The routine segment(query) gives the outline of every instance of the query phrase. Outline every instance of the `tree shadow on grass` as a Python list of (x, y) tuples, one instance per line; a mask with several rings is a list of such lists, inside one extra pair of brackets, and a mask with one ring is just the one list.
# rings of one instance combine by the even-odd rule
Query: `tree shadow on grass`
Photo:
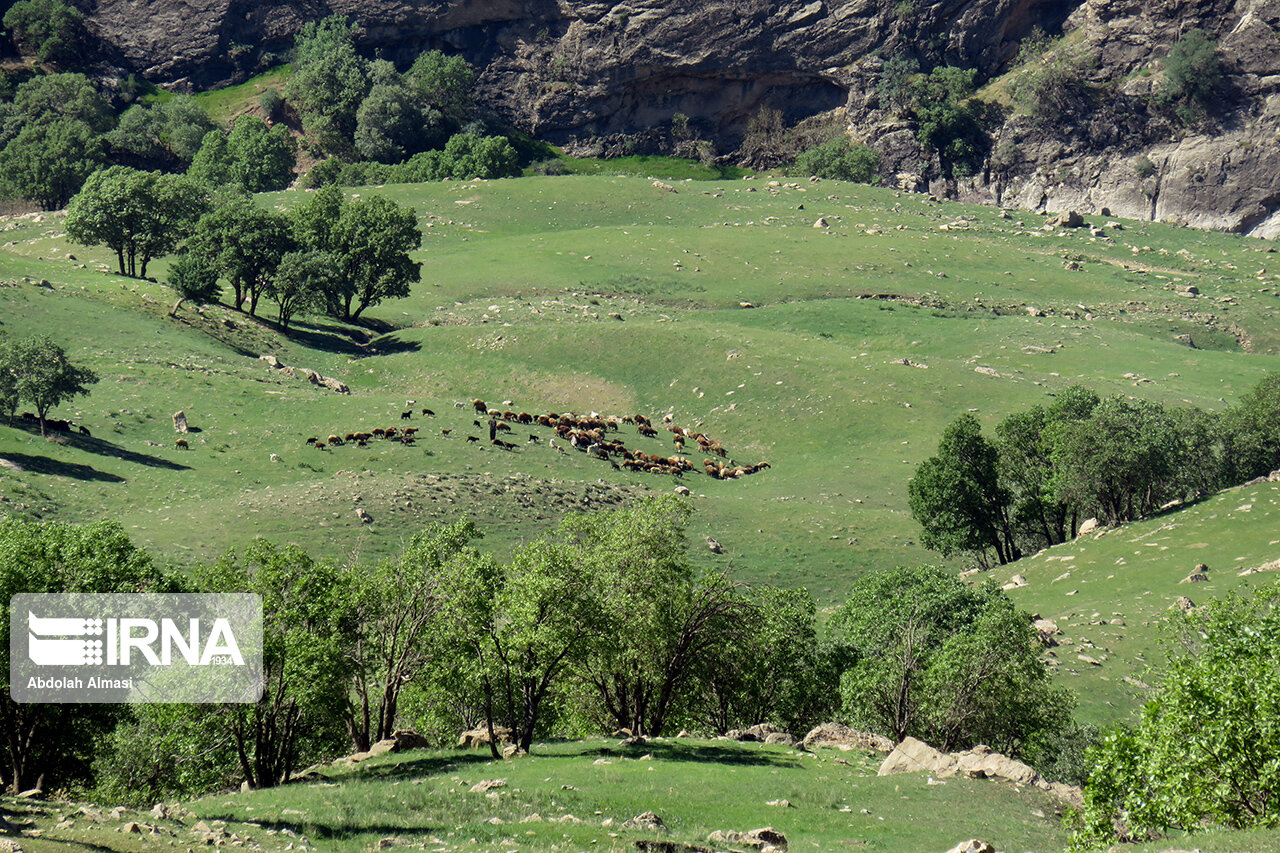
[[(57, 438), (59, 442), (86, 452), (115, 457), (123, 461), (155, 468), (165, 468), (171, 470), (192, 470), (188, 466), (153, 455), (130, 450), (105, 439), (88, 436), (76, 432), (50, 431), (49, 435)], [(11, 425), (16, 429), (20, 429), (34, 435), (40, 435), (39, 425), (35, 422), (17, 420)], [(79, 466), (92, 470), (89, 466)], [(44, 457), (31, 457), (39, 460)], [(24, 468), (31, 468), (23, 463)]]
[(356, 358), (419, 351), (420, 344), (410, 341), (403, 341), (387, 336), (385, 332), (394, 331), (394, 327), (382, 328), (381, 324), (372, 321), (360, 323), (368, 330), (338, 323), (311, 322), (295, 320), (287, 330), (272, 322), (271, 324), (278, 333), (287, 337), (293, 342), (319, 351), (342, 354)]
[(395, 762), (381, 763), (374, 765), (363, 765), (355, 772), (344, 773), (342, 778), (364, 781), (379, 781), (405, 779), (437, 774), (455, 770), (464, 765), (483, 764), (494, 760), (487, 747), (468, 754), (434, 754)]
[[(438, 825), (380, 824), (376, 823), (362, 824), (332, 825), (320, 822), (306, 815), (298, 815), (295, 820), (252, 818), (253, 823), (266, 829), (279, 831), (284, 830), (299, 831), (310, 840), (321, 838), (329, 840), (340, 840), (366, 835), (377, 835), (383, 837), (426, 835), (448, 827)], [(210, 813), (203, 816), (205, 820), (224, 820), (231, 824), (241, 822), (245, 819), (231, 813), (215, 814)]]
[(4, 452), (4, 458), (19, 466), (25, 471), (41, 474), (61, 476), (84, 481), (93, 481), (119, 483), (127, 482), (125, 478), (98, 470), (88, 465), (57, 460), (46, 457), (20, 453)]
[[(765, 766), (783, 768), (793, 768), (801, 765), (800, 757), (741, 745), (730, 746), (717, 744), (656, 742), (651, 741), (646, 744), (633, 746), (611, 745), (583, 751), (581, 755), (585, 757), (595, 756), (599, 757), (633, 759), (645, 754), (651, 755), (653, 759), (677, 762), (711, 763), (729, 765)], [(762, 745), (753, 744), (756, 748)]]

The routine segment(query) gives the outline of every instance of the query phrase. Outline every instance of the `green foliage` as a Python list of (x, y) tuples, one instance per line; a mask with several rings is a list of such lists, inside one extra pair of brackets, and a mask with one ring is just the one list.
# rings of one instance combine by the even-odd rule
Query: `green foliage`
[(1002, 565), (1021, 556), (1011, 529), (1010, 496), (999, 480), (998, 450), (983, 437), (977, 419), (965, 414), (952, 423), (944, 433), (937, 454), (919, 465), (908, 486), (909, 504), (912, 516), (922, 527), (921, 542), (926, 547), (946, 555), (963, 552), (972, 554), (981, 564), (986, 565), (992, 552)]
[(9, 341), (5, 345), (6, 355), (3, 360), (11, 374), (13, 387), (18, 399), (30, 402), (35, 409), (44, 434), (44, 422), (49, 411), (64, 402), (89, 392), (88, 387), (98, 381), (97, 375), (90, 369), (73, 364), (67, 357), (65, 351), (48, 336), (36, 336)]
[(330, 240), (336, 268), (339, 291), (336, 299), (343, 319), (357, 319), (364, 310), (389, 298), (402, 298), (409, 295), (410, 284), (420, 279), (421, 264), (412, 260), (408, 253), (419, 249), (422, 237), (413, 208), (403, 208), (382, 195), (346, 202), (333, 226)]
[[(17, 87), (13, 100), (11, 121), (20, 125), (57, 123), (61, 118), (81, 123), (94, 133), (103, 133), (111, 127), (113, 117), (108, 105), (90, 80), (84, 74), (66, 72), (33, 77)], [(6, 126), (6, 135), (12, 131)]]
[(264, 695), (257, 704), (216, 706), (209, 723), (228, 733), (235, 747), (242, 775), (256, 789), (287, 783), (293, 771), (308, 761), (331, 756), (343, 741), (340, 725), (352, 669), (349, 649), (356, 638), (351, 587), (345, 572), (332, 564), (314, 561), (296, 546), (281, 547), (258, 538), (238, 557), (231, 553), (200, 574), (201, 586), (212, 592), (250, 592), (262, 595), (264, 620), (263, 655)]
[(66, 226), (68, 238), (83, 245), (105, 245), (116, 252), (120, 275), (145, 278), (147, 266), (151, 259), (172, 253), (181, 241), (191, 234), (199, 217), (208, 209), (207, 199), (195, 183), (182, 176), (140, 171), (123, 166), (113, 166), (91, 175), (68, 207)]
[(1160, 95), (1161, 102), (1173, 105), (1179, 118), (1189, 124), (1211, 107), (1222, 85), (1223, 77), (1216, 43), (1199, 27), (1186, 32), (1171, 49), (1164, 61), (1164, 73)]
[(912, 89), (913, 83), (919, 72), (919, 64), (917, 60), (901, 55), (895, 55), (884, 61), (875, 89), (882, 100), (883, 105), (897, 114), (905, 114), (911, 103), (913, 94)]
[(1273, 373), (1266, 376), (1233, 407), (1224, 414), (1220, 430), (1225, 443), (1223, 457), (1227, 482), (1239, 483), (1267, 474), (1280, 468), (1280, 373)]
[(188, 177), (210, 189), (226, 186), (232, 182), (232, 174), (226, 134), (218, 130), (210, 130), (205, 135), (187, 170)]
[(833, 616), (829, 628), (841, 677), (843, 712), (851, 724), (888, 735), (897, 741), (911, 735), (947, 751), (983, 743), (1006, 753), (1020, 754), (1028, 743), (1066, 725), (1072, 704), (1069, 692), (1051, 687), (1029, 619), (992, 585), (973, 589), (935, 567), (920, 567), (870, 573), (857, 580), (846, 604)]
[(387, 163), (400, 162), (410, 153), (420, 150), (430, 144), (432, 132), (440, 123), (440, 113), (420, 108), (413, 94), (402, 81), (387, 82), (373, 85), (357, 111), (354, 143), (356, 151), (362, 158)]
[(1157, 170), (1155, 165), (1145, 154), (1139, 156), (1134, 164), (1134, 173), (1141, 179), (1146, 179), (1155, 174)]
[(213, 129), (213, 124), (197, 101), (186, 95), (177, 95), (152, 105), (134, 105), (122, 114), (116, 128), (106, 136), (108, 144), (116, 151), (127, 154), (143, 163), (164, 169), (177, 169), (189, 165), (199, 149), (204, 136)]
[(226, 153), (231, 180), (247, 192), (254, 193), (284, 189), (292, 180), (295, 161), (294, 144), (286, 126), (281, 123), (269, 128), (263, 120), (255, 116), (240, 116), (228, 137)]
[(913, 81), (911, 88), (913, 109), (918, 122), (917, 139), (926, 150), (938, 156), (942, 177), (946, 179), (973, 174), (979, 167), (988, 143), (988, 136), (982, 125), (982, 105), (973, 99), (975, 70), (942, 65)]
[(77, 9), (60, 0), (19, 0), (10, 6), (3, 19), (4, 28), (13, 32), (18, 42), (34, 54), (39, 61), (63, 64), (77, 61), (81, 49), (83, 14)]
[(6, 338), (0, 334), (0, 410), (5, 416), (7, 421), (11, 424), (18, 406), (21, 400), (17, 385), (17, 372), (19, 367), (14, 361), (14, 353)]
[(94, 784), (90, 794), (96, 801), (119, 803), (144, 808), (149, 804), (196, 796), (235, 785), (238, 766), (233, 740), (225, 729), (211, 724), (208, 709), (187, 705), (139, 704), (130, 707), (128, 716), (120, 721), (96, 751), (92, 768)]
[(306, 22), (295, 41), (295, 73), (287, 85), (286, 95), (300, 109), (305, 130), (326, 152), (348, 158), (353, 151), (353, 139), (357, 125), (357, 113), (370, 88), (369, 64), (354, 48), (354, 28), (343, 16), (331, 16), (322, 20)]
[(455, 127), (461, 127), (470, 117), (474, 110), (474, 71), (462, 57), (446, 55), (437, 50), (430, 50), (419, 55), (405, 76), (405, 81), (414, 91), (425, 105), (438, 111)]
[(235, 310), (243, 310), (245, 300), (249, 302), (249, 315), (255, 315), (259, 299), (265, 292), (284, 255), (296, 248), (290, 221), (284, 215), (259, 209), (249, 197), (231, 192), (215, 199), (213, 209), (200, 218), (188, 246), (190, 251), (203, 254), (233, 286)]
[(314, 251), (295, 251), (284, 254), (268, 281), (265, 294), (278, 304), (278, 323), (287, 329), (294, 314), (300, 312), (324, 311), (329, 295), (335, 289), (334, 259), (329, 253)]
[(260, 95), (258, 104), (264, 115), (270, 120), (275, 121), (282, 117), (285, 106), (285, 101), (279, 90), (274, 87), (269, 87)]
[[(31, 522), (0, 516), (0, 597), (7, 603), (15, 593), (116, 592), (170, 592), (174, 586), (144, 553), (134, 547), (119, 524), (110, 521), (81, 526), (52, 522)], [(116, 705), (17, 704), (9, 696), (9, 644), (0, 645), (0, 730), (7, 734), (3, 763), (0, 767), (0, 789), (14, 793), (34, 786), (41, 778), (46, 789), (55, 790), (84, 780), (88, 776), (89, 764), (98, 740), (111, 730), (121, 711)], [(0, 609), (0, 633), (10, 634), (10, 612), (8, 606)], [(22, 357), (39, 356), (44, 347), (38, 345), (35, 351), (22, 353)]]
[(0, 185), (6, 194), (34, 201), (47, 211), (61, 208), (74, 196), (88, 177), (106, 161), (101, 138), (83, 123), (68, 118), (51, 122), (25, 125), (0, 151)]
[(1085, 805), (1076, 848), (1104, 846), (1117, 837), (1146, 840), (1171, 830), (1197, 832), (1214, 825), (1232, 828), (1275, 827), (1280, 819), (1280, 638), (1280, 584), (1270, 584), (1247, 598), (1231, 596), (1175, 618), (1175, 632), (1166, 646), (1170, 660), (1136, 727), (1112, 731), (1091, 755), (1093, 766), (1085, 792)]
[(170, 265), (167, 284), (180, 297), (169, 314), (174, 317), (182, 302), (189, 300), (201, 304), (217, 301), (220, 290), (218, 283), (218, 269), (210, 259), (199, 253), (184, 252)]
[(822, 177), (830, 179), (870, 184), (874, 179), (879, 160), (879, 154), (867, 146), (859, 145), (842, 136), (831, 140), (823, 145), (803, 151), (796, 159), (794, 170), (801, 175)]

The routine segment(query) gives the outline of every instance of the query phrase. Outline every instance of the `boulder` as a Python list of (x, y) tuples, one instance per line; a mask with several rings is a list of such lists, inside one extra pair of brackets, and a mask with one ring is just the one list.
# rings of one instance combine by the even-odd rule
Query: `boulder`
[(490, 779), (484, 780), (477, 783), (470, 788), (470, 793), (485, 793), (498, 788), (507, 787), (507, 779)]
[(1083, 535), (1094, 532), (1100, 527), (1100, 521), (1096, 518), (1089, 518), (1082, 523), (1078, 528), (1077, 535)]
[(991, 844), (975, 839), (970, 839), (959, 844), (947, 851), (947, 853), (996, 853), (995, 849)]
[(786, 732), (770, 732), (764, 739), (765, 744), (775, 745), (794, 746), (797, 742), (794, 736)]
[(764, 827), (746, 832), (742, 832), (731, 830), (718, 830), (711, 833), (707, 838), (708, 842), (718, 846), (723, 845), (728, 845), (753, 848), (762, 851), (781, 851), (787, 849), (787, 840), (783, 834), (770, 827)]
[(1194, 610), (1196, 606), (1194, 604), (1191, 599), (1185, 596), (1179, 596), (1172, 605), (1170, 609), (1176, 608), (1184, 613), (1188, 613)]
[(782, 732), (770, 723), (760, 723), (752, 726), (739, 732), (735, 739), (742, 741), (759, 742), (764, 742), (768, 735)]
[(893, 749), (883, 761), (877, 772), (878, 777), (908, 772), (926, 772), (939, 775), (953, 775), (955, 771), (955, 761), (948, 755), (913, 737), (907, 737)]
[(341, 394), (350, 394), (350, 388), (339, 380), (329, 377), (320, 377), (320, 383), (323, 387)]
[(846, 751), (857, 749), (888, 754), (894, 750), (894, 745), (889, 739), (877, 734), (859, 731), (838, 723), (831, 722), (819, 725), (807, 733), (802, 742), (802, 746), (807, 750), (819, 748), (834, 748)]
[(174, 429), (179, 433), (186, 434), (189, 430), (187, 420), (183, 411), (177, 411), (172, 417)]
[(623, 822), (622, 826), (625, 828), (659, 832), (663, 832), (667, 831), (667, 827), (661, 818), (652, 811), (646, 811)]
[(1084, 226), (1084, 219), (1078, 211), (1073, 210), (1069, 210), (1061, 213), (1053, 220), (1053, 224), (1065, 228), (1076, 228)]
[(263, 354), (259, 358), (267, 363), (271, 368), (280, 369), (284, 366), (276, 356), (268, 354)]
[[(458, 748), (473, 748), (491, 743), (488, 729), (484, 726), (480, 726), (463, 732), (459, 735)], [(511, 741), (512, 733), (510, 729), (502, 726), (494, 726), (493, 733), (499, 743), (507, 743)]]
[(912, 737), (906, 737), (882, 763), (877, 774), (882, 776), (908, 772), (925, 772), (943, 778), (959, 774), (975, 778), (989, 779), (1036, 787), (1049, 793), (1065, 803), (1073, 805), (1082, 802), (1081, 789), (1073, 786), (1049, 782), (1029, 765), (993, 751), (983, 744), (958, 753), (943, 753), (927, 744)]

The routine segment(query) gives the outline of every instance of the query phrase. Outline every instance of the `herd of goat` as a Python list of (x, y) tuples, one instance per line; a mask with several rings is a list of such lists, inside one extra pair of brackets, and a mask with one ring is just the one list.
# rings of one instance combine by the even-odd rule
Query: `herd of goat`
[[(672, 436), (675, 452), (669, 456), (627, 448), (619, 436), (622, 424), (634, 425), (641, 436), (657, 438), (661, 433), (645, 415), (614, 416), (550, 413), (538, 415), (488, 407), (483, 400), (475, 399), (470, 404), (477, 415), (486, 418), (490, 445), (513, 452), (519, 445), (502, 437), (513, 433), (513, 424), (554, 429), (556, 437), (547, 439), (546, 446), (565, 454), (566, 447), (607, 462), (615, 469), (681, 476), (698, 470), (684, 455), (686, 443), (695, 443), (703, 457), (702, 471), (716, 479), (735, 479), (771, 467), (767, 461), (743, 466), (732, 461), (721, 443), (701, 433), (675, 425), (670, 415), (663, 417), (662, 425)], [(413, 446), (419, 435), (419, 428), (414, 426), (395, 426), (365, 431), (309, 437), (305, 443), (322, 451), (347, 445), (366, 447), (373, 440), (391, 441)], [(530, 431), (527, 444), (541, 444), (543, 437)], [(415, 410), (411, 408), (400, 413), (400, 420), (412, 420)], [(465, 442), (480, 444), (480, 436), (466, 435)], [(481, 430), (487, 425), (478, 418), (472, 421), (473, 426)], [(435, 418), (433, 410), (422, 408), (422, 417)], [(439, 431), (445, 438), (454, 432), (451, 427)], [(456, 402), (455, 407), (466, 408), (466, 403)]]

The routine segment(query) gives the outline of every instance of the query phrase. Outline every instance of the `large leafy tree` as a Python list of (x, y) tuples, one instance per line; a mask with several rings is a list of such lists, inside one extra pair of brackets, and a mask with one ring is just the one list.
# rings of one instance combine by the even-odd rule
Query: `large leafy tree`
[(290, 100), (301, 108), (304, 128), (327, 152), (348, 158), (353, 152), (352, 142), (357, 125), (357, 113), (370, 88), (369, 63), (355, 51), (354, 28), (344, 17), (331, 16), (322, 20), (307, 22), (295, 40), (295, 72), (286, 89)]
[(917, 138), (926, 151), (937, 155), (942, 177), (949, 180), (956, 176), (972, 175), (979, 167), (988, 144), (988, 137), (982, 125), (982, 108), (980, 103), (973, 99), (975, 70), (941, 66), (913, 80), (912, 101), (918, 125)]
[(357, 152), (363, 159), (391, 163), (400, 162), (408, 155), (419, 151), (442, 138), (437, 128), (441, 120), (440, 112), (428, 108), (424, 110), (412, 91), (392, 68), (388, 72), (381, 61), (374, 65), (382, 71), (374, 75), (379, 82), (374, 83), (357, 111), (354, 144)]
[(850, 723), (899, 740), (912, 735), (945, 750), (970, 747), (980, 742), (1013, 754), (1067, 722), (1072, 704), (1068, 692), (1051, 687), (1028, 616), (1016, 610), (1001, 590), (989, 585), (973, 589), (935, 567), (916, 567), (869, 573), (856, 580), (847, 602), (830, 621), (835, 663), (841, 671), (840, 687), (844, 714)]
[[(0, 633), (9, 636), (9, 599), (17, 593), (117, 592), (121, 593), (174, 591), (174, 583), (129, 541), (123, 529), (113, 521), (81, 526), (52, 522), (35, 523), (8, 517), (0, 518), (0, 597), (7, 605), (0, 609)], [(0, 770), (0, 789), (13, 793), (40, 785), (48, 791), (85, 781), (97, 741), (108, 733), (121, 714), (117, 705), (17, 704), (9, 696), (9, 643), (0, 645), (0, 747), (5, 755)]]
[(431, 651), (444, 604), (440, 587), (446, 574), (455, 570), (457, 561), (477, 557), (470, 544), (481, 535), (472, 523), (464, 522), (432, 526), (415, 536), (399, 557), (350, 573), (358, 636), (348, 650), (352, 666), (352, 700), (343, 715), (355, 749), (367, 750), (372, 743), (392, 735), (398, 718), (401, 692), (408, 683), (431, 678), (437, 670)]
[(97, 375), (90, 369), (73, 364), (62, 348), (46, 335), (14, 340), (7, 345), (8, 355), (6, 359), (18, 398), (30, 402), (35, 408), (44, 435), (46, 416), (51, 409), (76, 396), (89, 393), (89, 386), (99, 381)]
[(420, 279), (421, 264), (412, 260), (408, 254), (420, 247), (421, 237), (415, 210), (401, 206), (381, 195), (345, 203), (330, 235), (331, 249), (338, 266), (340, 291), (336, 299), (341, 319), (356, 319), (366, 309), (388, 298), (402, 298), (409, 295), (410, 284)]
[(240, 555), (230, 554), (202, 573), (202, 584), (212, 592), (253, 592), (263, 596), (263, 660), (264, 694), (256, 704), (222, 706), (211, 723), (229, 733), (243, 777), (255, 789), (287, 783), (293, 771), (304, 761), (330, 753), (344, 740), (341, 723), (351, 674), (350, 646), (357, 636), (351, 584), (347, 573), (332, 564), (314, 561), (297, 546), (279, 546), (258, 538)]
[(212, 210), (201, 217), (190, 240), (189, 250), (203, 253), (232, 285), (235, 310), (243, 310), (247, 300), (249, 315), (255, 315), (258, 302), (269, 286), (284, 256), (296, 248), (289, 220), (282, 214), (261, 209), (247, 196), (232, 192), (219, 195)]
[(66, 226), (69, 238), (84, 245), (106, 245), (116, 252), (120, 275), (145, 278), (148, 264), (153, 258), (172, 253), (183, 240), (191, 234), (199, 218), (208, 209), (208, 202), (202, 190), (191, 181), (181, 176), (141, 171), (123, 166), (113, 166), (92, 175), (69, 205)]
[(980, 426), (974, 416), (966, 414), (957, 419), (945, 430), (936, 455), (920, 464), (908, 486), (909, 505), (912, 516), (922, 527), (921, 543), (926, 547), (946, 555), (962, 552), (972, 554), (980, 563), (987, 564), (992, 553), (1002, 565), (1021, 556), (1012, 527), (1010, 495), (1000, 482), (997, 449), (982, 436)]
[(1077, 847), (1091, 849), (1112, 843), (1120, 833), (1132, 840), (1150, 839), (1172, 830), (1196, 832), (1215, 825), (1231, 828), (1274, 827), (1280, 819), (1280, 584), (1272, 584), (1247, 597), (1233, 595), (1187, 614), (1173, 613), (1173, 629), (1166, 644), (1170, 659), (1136, 726), (1112, 731), (1093, 753)]
[(674, 496), (663, 496), (614, 511), (568, 516), (558, 529), (555, 537), (571, 546), (585, 570), (595, 575), (601, 590), (601, 616), (607, 620), (593, 653), (579, 670), (598, 711), (611, 726), (646, 735), (661, 735), (675, 712), (688, 700), (697, 677), (716, 655), (717, 645), (731, 643), (748, 608), (735, 587), (720, 575), (698, 578), (689, 562), (685, 528), (690, 509)]
[(88, 177), (106, 161), (101, 138), (83, 123), (68, 119), (46, 123), (29, 124), (23, 127), (0, 151), (0, 183), (8, 193), (34, 201), (47, 211), (64, 207)]
[(1267, 375), (1234, 406), (1224, 413), (1221, 432), (1225, 443), (1223, 457), (1225, 468), (1224, 475), (1232, 483), (1243, 482), (1280, 468), (1280, 372)]
[(78, 59), (81, 50), (83, 13), (61, 0), (19, 0), (10, 6), (3, 18), (5, 28), (13, 32), (19, 43), (32, 53), (42, 62), (65, 63)]
[(189, 95), (177, 95), (155, 105), (133, 105), (122, 114), (116, 127), (107, 136), (107, 141), (114, 150), (143, 165), (173, 170), (189, 165), (199, 150), (204, 136), (215, 128), (204, 109)]
[(282, 327), (287, 329), (294, 315), (299, 312), (323, 311), (327, 305), (327, 300), (336, 283), (333, 257), (327, 253), (314, 251), (292, 251), (283, 255), (278, 266), (269, 278), (266, 288), (266, 295), (278, 304), (278, 321)]
[(442, 113), (446, 120), (455, 126), (460, 126), (468, 120), (474, 109), (474, 94), (475, 73), (469, 64), (460, 56), (449, 56), (437, 50), (430, 50), (419, 55), (405, 76), (407, 84), (413, 89), (424, 104)]
[(253, 193), (283, 189), (291, 183), (295, 159), (293, 141), (285, 125), (277, 124), (270, 128), (257, 116), (240, 116), (226, 141), (231, 179), (247, 192)]
[(1161, 95), (1163, 99), (1176, 105), (1179, 116), (1185, 120), (1193, 119), (1210, 107), (1222, 86), (1223, 76), (1216, 43), (1201, 28), (1193, 28), (1185, 33), (1171, 49), (1165, 59)]

